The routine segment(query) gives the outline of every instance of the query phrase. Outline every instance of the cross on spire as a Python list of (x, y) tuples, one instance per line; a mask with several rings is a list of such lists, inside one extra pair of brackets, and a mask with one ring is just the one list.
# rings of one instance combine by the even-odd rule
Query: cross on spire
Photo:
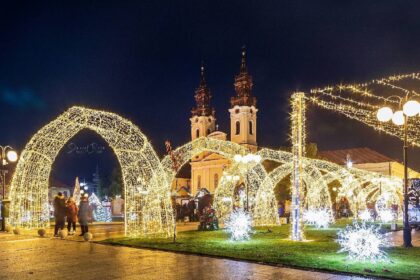
[(242, 58), (240, 70), (240, 73), (247, 73), (246, 58), (246, 48), (245, 44), (242, 48)]

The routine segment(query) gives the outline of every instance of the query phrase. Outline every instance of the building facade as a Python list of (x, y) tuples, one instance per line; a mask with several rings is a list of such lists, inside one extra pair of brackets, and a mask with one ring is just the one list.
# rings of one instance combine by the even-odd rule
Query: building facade
[[(235, 94), (230, 100), (231, 106), (229, 110), (230, 116), (230, 141), (234, 142), (249, 148), (251, 152), (256, 152), (258, 147), (257, 142), (257, 116), (256, 99), (252, 93), (253, 84), (252, 77), (248, 72), (246, 61), (246, 52), (243, 48), (242, 55), (242, 59), (239, 74), (235, 76), (235, 80), (234, 84)], [(191, 125), (191, 140), (201, 137), (208, 137), (223, 140), (229, 139), (227, 133), (218, 130), (216, 123), (216, 114), (215, 110), (211, 105), (211, 91), (207, 86), (205, 78), (204, 68), (202, 65), (200, 83), (195, 92), (195, 97), (196, 105), (192, 110), (192, 115), (190, 119)], [(231, 163), (229, 160), (216, 153), (204, 152), (191, 159), (191, 195), (196, 195), (201, 189), (205, 189), (213, 195), (218, 185), (223, 174), (224, 169), (228, 168)]]

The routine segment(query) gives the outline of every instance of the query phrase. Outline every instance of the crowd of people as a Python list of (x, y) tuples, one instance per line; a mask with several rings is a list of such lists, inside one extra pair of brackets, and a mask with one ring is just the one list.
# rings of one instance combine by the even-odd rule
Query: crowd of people
[(58, 231), (64, 229), (66, 220), (67, 220), (67, 228), (69, 235), (74, 235), (76, 232), (76, 224), (78, 220), (81, 230), (81, 234), (78, 236), (82, 236), (88, 232), (88, 223), (90, 219), (90, 208), (88, 200), (88, 195), (86, 194), (82, 197), (79, 205), (77, 206), (75, 201), (73, 197), (71, 197), (66, 200), (65, 196), (60, 192), (58, 192), (54, 199), (54, 214), (55, 220), (54, 237), (58, 237)]

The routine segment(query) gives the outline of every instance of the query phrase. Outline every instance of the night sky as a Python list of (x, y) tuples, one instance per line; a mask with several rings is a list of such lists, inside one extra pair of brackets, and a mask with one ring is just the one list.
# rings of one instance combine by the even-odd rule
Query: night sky
[[(277, 147), (288, 145), (289, 121), (288, 99), (291, 92), (343, 82), (360, 82), (389, 75), (420, 70), (420, 1), (216, 1), (74, 1), (65, 2), (19, 1), (2, 2), (0, 15), (0, 145), (10, 144), (20, 151), (36, 131), (72, 105), (81, 105), (115, 112), (133, 121), (148, 136), (159, 155), (164, 155), (164, 140), (169, 139), (175, 147), (190, 140), (190, 111), (194, 104), (194, 90), (198, 85), (201, 60), (205, 63), (208, 84), (213, 94), (213, 101), (220, 130), (228, 132), (229, 117), (228, 112), (230, 97), (234, 94), (233, 81), (239, 70), (241, 47), (246, 44), (248, 56), (248, 68), (254, 79), (254, 93), (258, 100), (258, 141), (260, 146)], [(320, 149), (329, 149), (367, 146), (394, 158), (401, 158), (401, 141), (373, 131), (356, 122), (310, 107), (309, 141), (318, 143)], [(91, 133), (82, 133), (71, 141), (80, 147), (94, 142), (105, 148), (103, 154), (70, 154), (66, 146), (54, 166), (53, 175), (66, 182), (77, 175), (89, 178), (97, 163), (106, 174), (116, 162), (106, 143)], [(414, 151), (411, 157), (415, 168), (420, 169), (420, 152)]]

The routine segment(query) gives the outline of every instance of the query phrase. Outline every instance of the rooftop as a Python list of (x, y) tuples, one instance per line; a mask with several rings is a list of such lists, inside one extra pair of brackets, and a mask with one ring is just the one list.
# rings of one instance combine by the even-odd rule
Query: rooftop
[(350, 155), (351, 160), (354, 164), (375, 163), (390, 162), (394, 162), (397, 160), (392, 159), (369, 148), (364, 147), (362, 148), (356, 148), (336, 150), (326, 151), (319, 151), (318, 155), (323, 159), (342, 165), (346, 164), (347, 160), (347, 155)]

